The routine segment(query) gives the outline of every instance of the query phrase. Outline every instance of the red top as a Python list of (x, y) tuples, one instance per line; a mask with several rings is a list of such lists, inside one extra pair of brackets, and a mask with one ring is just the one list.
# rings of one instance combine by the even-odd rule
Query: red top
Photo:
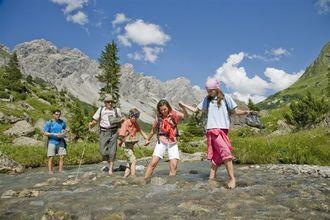
[(157, 116), (154, 122), (153, 123), (153, 127), (159, 128), (159, 132), (160, 136), (159, 137), (161, 142), (165, 144), (176, 144), (177, 140), (176, 133), (177, 135), (177, 130), (176, 125), (181, 121), (184, 116), (181, 112), (178, 112), (174, 110), (167, 115), (167, 117), (163, 118), (161, 116)]

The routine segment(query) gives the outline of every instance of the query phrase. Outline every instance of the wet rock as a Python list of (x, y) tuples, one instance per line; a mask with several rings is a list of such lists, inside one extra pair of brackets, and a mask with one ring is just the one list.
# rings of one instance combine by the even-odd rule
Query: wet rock
[(66, 186), (67, 185), (75, 185), (79, 183), (81, 181), (78, 179), (70, 179), (64, 182), (63, 183), (62, 185)]
[(112, 182), (111, 184), (115, 187), (122, 186), (130, 185), (129, 184), (129, 183), (127, 179), (117, 179), (113, 181)]
[(205, 156), (205, 153), (201, 152), (197, 152), (193, 154), (186, 153), (180, 152), (180, 160), (181, 162), (192, 161), (200, 161), (204, 160)]
[(13, 140), (13, 145), (16, 146), (40, 146), (44, 144), (44, 142), (37, 140), (34, 139), (29, 137), (19, 137)]
[(166, 182), (166, 179), (159, 177), (152, 177), (151, 179), (151, 183), (150, 181), (151, 185), (157, 186), (160, 186), (166, 184), (167, 180)]
[(141, 165), (137, 165), (136, 167), (136, 171), (143, 171), (145, 168), (145, 166)]
[(17, 195), (17, 192), (13, 190), (8, 190), (4, 192), (1, 196), (2, 199), (7, 198), (11, 198)]
[(88, 173), (84, 173), (82, 177), (81, 176), (80, 180), (92, 180), (97, 177), (96, 173), (92, 172), (86, 172)]
[(59, 182), (59, 179), (55, 177), (52, 177), (48, 179), (47, 180), (48, 183), (53, 184)]
[(41, 194), (41, 192), (36, 190), (24, 189), (24, 190), (19, 192), (18, 195), (19, 198), (26, 197), (39, 197)]
[(35, 206), (39, 206), (40, 207), (44, 206), (45, 202), (40, 200), (36, 201), (32, 201), (31, 200), (30, 205)]
[(12, 128), (9, 129), (4, 132), (5, 135), (12, 136), (20, 137), (21, 136), (32, 136), (34, 133), (34, 128), (26, 121), (19, 121), (15, 123)]
[(273, 170), (280, 173), (286, 173), (300, 175), (306, 175), (316, 177), (329, 178), (330, 176), (330, 166), (326, 166), (306, 165), (286, 164), (272, 164), (264, 166), (266, 169)]
[(191, 170), (190, 169), (189, 174), (197, 174), (200, 173), (196, 170)]
[(196, 202), (189, 201), (188, 202), (184, 202), (180, 204), (179, 205), (178, 207), (186, 210), (190, 212), (194, 215), (199, 215), (207, 213), (208, 213), (212, 212), (208, 209), (207, 208), (195, 203)]
[(15, 161), (10, 158), (4, 153), (0, 151), (0, 173), (12, 173), (10, 172), (16, 173), (20, 173), (24, 172), (24, 167)]
[(61, 210), (55, 210), (47, 209), (41, 219), (42, 220), (53, 220), (57, 219), (61, 220), (68, 219), (72, 219), (69, 213), (65, 211)]
[(39, 188), (40, 187), (49, 186), (49, 183), (47, 182), (40, 182), (42, 183), (38, 183), (34, 185), (34, 187)]
[(229, 209), (236, 209), (240, 207), (240, 203), (235, 201), (234, 202), (230, 202), (226, 204), (226, 208)]

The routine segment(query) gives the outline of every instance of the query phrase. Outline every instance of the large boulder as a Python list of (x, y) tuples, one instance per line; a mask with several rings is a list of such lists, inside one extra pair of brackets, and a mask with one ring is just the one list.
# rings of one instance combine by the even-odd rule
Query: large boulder
[(39, 131), (43, 131), (44, 126), (46, 121), (43, 119), (38, 119), (35, 123), (34, 127), (38, 129)]
[(15, 161), (10, 158), (4, 153), (0, 151), (0, 173), (12, 173), (12, 172), (16, 173), (20, 173), (24, 172), (24, 167)]
[(16, 146), (40, 146), (44, 144), (42, 141), (36, 140), (32, 138), (28, 137), (19, 137), (13, 140), (13, 145)]
[(31, 124), (30, 124), (26, 121), (18, 121), (9, 129), (4, 132), (5, 135), (12, 136), (20, 137), (23, 136), (32, 136), (34, 133), (34, 129)]

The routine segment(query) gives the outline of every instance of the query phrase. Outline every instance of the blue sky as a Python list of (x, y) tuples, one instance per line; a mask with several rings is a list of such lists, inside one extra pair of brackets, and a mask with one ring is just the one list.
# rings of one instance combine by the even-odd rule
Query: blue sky
[(271, 94), (288, 86), (298, 79), (304, 69), (316, 58), (324, 44), (330, 41), (330, 0), (227, 0), (128, 0), (122, 1), (102, 0), (0, 0), (0, 42), (13, 49), (16, 44), (39, 38), (43, 38), (52, 42), (58, 47), (78, 48), (92, 58), (97, 59), (106, 43), (112, 40), (117, 41), (120, 52), (120, 63), (132, 63), (136, 71), (155, 76), (163, 81), (181, 76), (189, 78), (193, 84), (202, 87), (207, 77), (214, 76), (219, 79), (224, 90), (244, 100), (250, 98), (258, 102)]

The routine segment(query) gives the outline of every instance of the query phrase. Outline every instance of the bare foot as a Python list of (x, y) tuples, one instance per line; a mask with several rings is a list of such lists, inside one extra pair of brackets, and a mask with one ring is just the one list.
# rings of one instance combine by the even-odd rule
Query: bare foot
[(216, 179), (212, 178), (208, 180), (209, 185), (211, 188), (211, 189), (215, 190), (214, 189), (218, 187), (219, 184), (218, 183)]
[(227, 185), (228, 189), (234, 189), (236, 186), (236, 182), (235, 178), (231, 178), (233, 179), (229, 179), (229, 182), (228, 180)]
[(109, 170), (108, 174), (110, 175), (108, 176), (112, 176), (113, 174), (113, 172)]
[(50, 175), (53, 175), (54, 174), (53, 171), (48, 171), (49, 176)]

